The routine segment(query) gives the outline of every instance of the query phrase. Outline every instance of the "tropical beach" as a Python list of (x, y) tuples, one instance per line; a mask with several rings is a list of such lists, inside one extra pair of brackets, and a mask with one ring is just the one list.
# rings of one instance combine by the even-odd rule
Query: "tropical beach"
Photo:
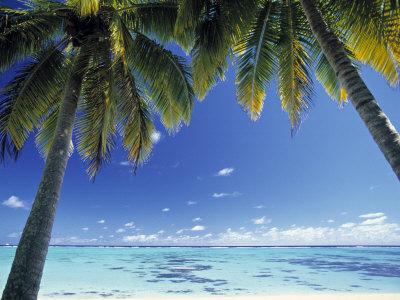
[[(400, 280), (399, 276), (400, 264), (398, 260), (399, 248), (395, 247), (200, 247), (81, 247), (59, 246), (50, 248), (39, 299), (175, 299), (224, 299), (255, 300), (263, 298), (270, 299), (308, 299), (375, 299), (400, 299)], [(15, 248), (0, 248), (0, 263), (8, 266)], [(2, 273), (0, 282), (4, 282)]]
[(166, 299), (269, 300), (400, 299), (400, 133), (399, 93), (400, 79), (400, 1), (393, 0), (5, 0), (0, 5), (0, 280), (1, 300)]

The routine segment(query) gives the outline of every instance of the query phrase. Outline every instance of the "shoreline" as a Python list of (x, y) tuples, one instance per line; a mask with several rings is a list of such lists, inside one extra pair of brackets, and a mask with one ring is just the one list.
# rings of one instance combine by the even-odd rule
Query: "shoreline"
[[(400, 293), (367, 293), (363, 294), (345, 293), (332, 293), (328, 294), (301, 294), (279, 295), (264, 295), (220, 296), (182, 296), (178, 295), (170, 296), (164, 296), (160, 295), (156, 296), (134, 297), (122, 298), (106, 297), (106, 299), (115, 299), (136, 300), (170, 300), (174, 299), (183, 300), (251, 300), (400, 300)], [(39, 297), (38, 300), (66, 300), (64, 299), (77, 300), (104, 299), (104, 297), (84, 298), (71, 296), (59, 297)]]

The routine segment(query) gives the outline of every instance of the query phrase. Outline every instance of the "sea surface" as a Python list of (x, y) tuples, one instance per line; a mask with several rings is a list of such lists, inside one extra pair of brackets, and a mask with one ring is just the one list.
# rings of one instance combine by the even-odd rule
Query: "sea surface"
[[(232, 248), (216, 247), (212, 248), (144, 247), (65, 247), (50, 247), (43, 277), (40, 295), (50, 297), (64, 298), (80, 297), (85, 298), (114, 297), (139, 297), (157, 295), (251, 295), (317, 293), (400, 293), (400, 248), (392, 247), (282, 247)], [(0, 289), (3, 289), (15, 252), (15, 247), (0, 247)]]

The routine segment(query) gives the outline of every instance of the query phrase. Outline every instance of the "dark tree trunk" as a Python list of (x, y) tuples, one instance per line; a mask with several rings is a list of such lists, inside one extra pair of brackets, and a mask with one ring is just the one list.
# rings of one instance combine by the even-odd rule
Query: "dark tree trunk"
[(330, 64), (336, 73), (341, 83), (347, 91), (353, 105), (366, 125), (372, 136), (400, 181), (400, 137), (395, 128), (380, 107), (372, 94), (360, 76), (356, 68), (352, 65), (351, 61), (347, 55), (342, 44), (335, 34), (330, 30), (316, 4), (315, 0), (300, 0), (312, 30), (315, 36)]
[(7, 282), (1, 300), (32, 300), (37, 298), (46, 257), (48, 250), (54, 218), (67, 163), (69, 156), (69, 150), (74, 122), (84, 73), (82, 69), (82, 64), (75, 63), (69, 81), (66, 86), (63, 102), (61, 106), (57, 122), (55, 136), (47, 158), (39, 187), (29, 216), (21, 237)]

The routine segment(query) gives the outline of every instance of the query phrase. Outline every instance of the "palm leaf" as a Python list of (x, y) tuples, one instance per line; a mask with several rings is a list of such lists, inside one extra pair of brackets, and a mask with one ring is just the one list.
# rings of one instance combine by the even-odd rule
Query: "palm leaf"
[(195, 40), (193, 48), (191, 52), (192, 60), (192, 68), (194, 85), (194, 89), (200, 99), (204, 98), (208, 90), (214, 86), (219, 80), (223, 80), (225, 72), (227, 68), (227, 56), (233, 41), (231, 36), (232, 31), (230, 25), (225, 18), (220, 2), (216, 1), (208, 5), (201, 18), (201, 20), (195, 30)]
[[(63, 85), (68, 75), (68, 65), (62, 52), (55, 45), (50, 45), (41, 52), (34, 56), (32, 60), (23, 66), (18, 72), (16, 77), (5, 87), (1, 97), (0, 106), (0, 141), (1, 145), (10, 144), (14, 145), (8, 149), (20, 150), (34, 128), (39, 126), (41, 119), (56, 102), (60, 101), (60, 89)], [(5, 153), (0, 151), (0, 157), (4, 157)], [(3, 146), (3, 151), (7, 147)]]
[(29, 55), (41, 50), (45, 44), (51, 38), (61, 29), (62, 19), (56, 15), (52, 14), (42, 14), (38, 12), (24, 11), (16, 11), (3, 6), (0, 10), (0, 71), (4, 71), (12, 65)]
[(297, 4), (289, 1), (283, 5), (282, 10), (280, 40), (278, 46), (279, 55), (278, 86), (279, 93), (283, 109), (288, 113), (292, 128), (298, 126), (301, 120), (301, 114), (309, 109), (311, 105), (312, 87), (312, 80), (309, 71), (311, 61), (303, 42), (307, 39), (302, 34), (306, 33), (304, 22), (305, 18)]
[(397, 70), (396, 61), (393, 56), (392, 48), (385, 37), (385, 17), (386, 19), (385, 5), (389, 5), (388, 1), (374, 0), (357, 0), (349, 2), (342, 0), (338, 0), (331, 3), (332, 9), (342, 12), (338, 16), (336, 27), (341, 29), (343, 33), (344, 42), (348, 48), (353, 54), (356, 59), (362, 63), (370, 65), (375, 70), (383, 75), (390, 85), (394, 86), (398, 84), (399, 80)]
[(183, 59), (162, 47), (154, 41), (141, 34), (137, 33), (131, 50), (133, 54), (129, 62), (147, 85), (149, 89), (151, 99), (156, 109), (160, 114), (164, 125), (171, 130), (178, 127), (181, 119), (188, 124), (190, 119), (193, 105), (194, 94), (191, 85), (191, 75)]
[(195, 38), (195, 31), (198, 26), (200, 22), (200, 16), (204, 13), (205, 5), (208, 0), (186, 0), (184, 1), (179, 1), (178, 9), (177, 18), (174, 30), (175, 34), (175, 38), (179, 45), (184, 49), (188, 51), (193, 47)]
[(118, 122), (120, 125), (120, 131), (123, 138), (124, 146), (128, 153), (128, 159), (136, 165), (145, 161), (150, 153), (152, 148), (152, 144), (151, 135), (154, 130), (154, 126), (151, 120), (151, 114), (143, 93), (137, 85), (130, 69), (122, 60), (115, 64), (114, 72), (116, 80), (116, 87), (119, 98), (118, 107)]
[(318, 61), (315, 69), (316, 75), (317, 80), (321, 83), (325, 90), (332, 99), (336, 101), (340, 104), (342, 104), (347, 101), (347, 93), (340, 83), (333, 69), (325, 56), (322, 53)]
[(105, 41), (97, 43), (97, 53), (93, 57), (85, 76), (82, 86), (82, 97), (79, 108), (79, 118), (77, 122), (77, 147), (78, 151), (84, 160), (88, 162), (87, 172), (91, 178), (95, 177), (104, 162), (110, 162), (111, 152), (115, 144), (114, 138), (116, 131), (116, 99), (114, 85), (112, 78), (112, 65), (109, 41)]
[(239, 103), (249, 112), (252, 119), (257, 119), (261, 113), (268, 83), (269, 83), (273, 76), (276, 68), (276, 58), (275, 47), (277, 40), (277, 14), (278, 12), (276, 3), (270, 1), (266, 1), (265, 5), (259, 10), (258, 15), (251, 28), (241, 41), (235, 46), (234, 51), (237, 56), (235, 63), (237, 67), (236, 79), (237, 89), (237, 95)]
[(129, 29), (135, 30), (147, 35), (153, 36), (164, 42), (169, 41), (174, 38), (174, 31), (177, 15), (178, 4), (176, 0), (167, 0), (155, 2), (137, 4), (134, 10), (129, 10), (121, 12), (121, 18)]
[(97, 14), (100, 8), (100, 0), (67, 0), (66, 2), (68, 6), (73, 8), (76, 12), (78, 15), (83, 16), (93, 15)]
[[(49, 108), (49, 113), (43, 119), (38, 129), (35, 140), (37, 148), (42, 157), (46, 159), (47, 157), (55, 135), (58, 118), (59, 109), (61, 105), (61, 100), (57, 103), (50, 109)], [(68, 155), (71, 156), (74, 150), (74, 146), (72, 140), (71, 141)], [(60, 89), (60, 98), (63, 94), (63, 91)]]

